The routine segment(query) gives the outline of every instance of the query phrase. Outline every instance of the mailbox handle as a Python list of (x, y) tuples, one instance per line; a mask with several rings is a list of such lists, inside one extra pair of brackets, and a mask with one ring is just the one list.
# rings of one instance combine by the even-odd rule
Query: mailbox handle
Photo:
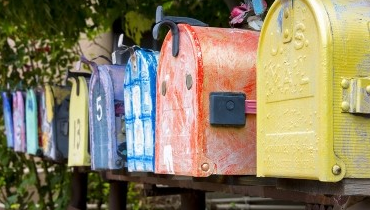
[(209, 25), (205, 23), (196, 19), (187, 17), (166, 16), (165, 16), (163, 12), (163, 8), (162, 6), (158, 6), (156, 10), (156, 23), (158, 23), (164, 20), (168, 20), (173, 22), (177, 24), (180, 23), (185, 23), (194, 26), (201, 26), (205, 27)]
[(170, 28), (172, 35), (173, 39), (172, 54), (175, 57), (177, 57), (179, 50), (179, 30), (176, 24), (176, 23), (173, 22), (168, 20), (163, 20), (155, 25), (153, 29), (153, 38), (157, 40), (158, 40), (159, 29), (162, 25), (166, 25)]
[(80, 84), (79, 80), (77, 78), (80, 76), (87, 78), (90, 78), (91, 76), (91, 74), (86, 72), (81, 72), (77, 71), (71, 72), (73, 71), (69, 70), (67, 72), (66, 80), (68, 80), (70, 78), (76, 78), (76, 82), (77, 86), (76, 90), (77, 92), (77, 96), (79, 96)]
[(179, 30), (177, 24), (181, 23), (185, 23), (194, 26), (208, 26), (208, 24), (207, 24), (195, 19), (186, 17), (165, 16), (164, 15), (162, 6), (158, 6), (156, 12), (156, 23), (153, 29), (153, 38), (157, 40), (158, 40), (159, 30), (162, 25), (165, 25), (169, 27), (171, 31), (173, 39), (172, 54), (175, 57), (177, 57), (179, 50)]

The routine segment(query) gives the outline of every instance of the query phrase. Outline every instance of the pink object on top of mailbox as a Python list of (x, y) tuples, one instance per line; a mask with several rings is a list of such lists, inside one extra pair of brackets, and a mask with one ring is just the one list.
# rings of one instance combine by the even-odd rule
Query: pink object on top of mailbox
[[(224, 103), (215, 99), (214, 105), (211, 98), (214, 92), (219, 93), (224, 93), (229, 97), (230, 93), (240, 93), (245, 96), (242, 101), (256, 101), (256, 60), (259, 32), (236, 29), (191, 26), (187, 24), (179, 24), (179, 52), (175, 58), (172, 53), (173, 43), (173, 35), (169, 32), (164, 41), (160, 55), (157, 80), (157, 102), (155, 168), (155, 173), (171, 174), (202, 177), (214, 174), (225, 175), (243, 175), (256, 173), (256, 117), (254, 113), (246, 114), (245, 125), (235, 126), (211, 125), (212, 117), (210, 112), (218, 114), (223, 110), (222, 106), (218, 112), (218, 105)], [(229, 109), (234, 109), (234, 103), (230, 104), (226, 99), (225, 105)], [(245, 103), (243, 105), (242, 114), (244, 119)]]

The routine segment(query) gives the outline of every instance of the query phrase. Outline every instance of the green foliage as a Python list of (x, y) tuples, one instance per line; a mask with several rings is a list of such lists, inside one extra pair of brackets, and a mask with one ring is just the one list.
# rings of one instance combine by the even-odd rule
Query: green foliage
[(104, 182), (101, 177), (98, 173), (89, 173), (88, 178), (88, 193), (87, 202), (93, 204), (97, 204), (99, 209), (101, 208), (102, 204), (107, 204), (108, 200), (109, 192), (109, 184), (108, 182)]

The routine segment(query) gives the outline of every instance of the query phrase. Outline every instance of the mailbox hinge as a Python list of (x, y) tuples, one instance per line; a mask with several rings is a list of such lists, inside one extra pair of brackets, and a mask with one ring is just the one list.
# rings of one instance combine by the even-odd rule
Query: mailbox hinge
[(341, 82), (342, 94), (342, 102), (340, 105), (343, 113), (364, 114), (370, 114), (370, 77), (359, 77), (357, 78), (343, 78)]

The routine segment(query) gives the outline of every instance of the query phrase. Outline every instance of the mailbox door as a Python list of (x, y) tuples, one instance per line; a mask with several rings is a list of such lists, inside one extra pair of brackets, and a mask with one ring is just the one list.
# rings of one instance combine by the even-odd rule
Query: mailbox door
[[(69, 132), (69, 145), (68, 162), (68, 166), (90, 166), (90, 156), (88, 152), (88, 90), (87, 83), (85, 77), (79, 77), (77, 78), (72, 78), (72, 86), (70, 103)], [(77, 89), (77, 83), (79, 84)]]
[(9, 148), (13, 148), (14, 146), (14, 131), (13, 126), (12, 102), (12, 98), (10, 94), (6, 92), (2, 92), (3, 107), (3, 111), (5, 124), (5, 128), (7, 141), (7, 145)]
[(38, 111), (38, 106), (35, 91), (31, 89), (27, 91), (26, 102), (26, 132), (27, 142), (27, 153), (34, 155), (36, 155), (39, 147), (38, 130), (38, 114), (37, 109)]
[(55, 114), (56, 140), (56, 147), (55, 152), (56, 150), (56, 155), (55, 160), (59, 162), (64, 162), (68, 157), (68, 147), (69, 143), (68, 139), (69, 127), (68, 123), (69, 121), (69, 113), (70, 95), (70, 91), (71, 91), (70, 87), (55, 87), (53, 92), (54, 94), (54, 98), (56, 98), (55, 110)]
[(25, 112), (24, 105), (25, 107), (23, 94), (21, 91), (17, 91), (13, 93), (13, 113), (14, 133), (14, 150), (18, 152), (26, 152), (26, 133), (25, 116)]
[(43, 131), (45, 138), (43, 141), (44, 155), (49, 158), (57, 162), (63, 162), (68, 156), (68, 127), (69, 105), (70, 89), (67, 87), (63, 87), (45, 85), (45, 96), (46, 120), (45, 127)]
[[(46, 158), (50, 156), (51, 145), (53, 141), (53, 128), (52, 119), (53, 118), (49, 117), (52, 113), (48, 113), (47, 108), (49, 106), (51, 106), (51, 104), (47, 105), (46, 97), (47, 93), (50, 94), (50, 88), (52, 88), (48, 85), (46, 85), (43, 91), (40, 96), (40, 103), (39, 110), (41, 114), (41, 122), (42, 142), (42, 152)], [(49, 103), (54, 103), (53, 101)]]
[[(351, 160), (354, 154), (357, 137), (349, 138), (354, 130), (346, 129), (355, 126), (364, 128), (365, 118), (360, 124), (356, 124), (349, 116), (341, 113), (341, 100), (340, 76), (354, 76), (354, 69), (360, 66), (357, 62), (359, 52), (363, 53), (369, 47), (368, 28), (349, 26), (360, 19), (359, 25), (367, 25), (369, 16), (362, 7), (348, 1), (310, 1), (306, 0), (290, 1), (281, 0), (275, 2), (269, 11), (262, 30), (258, 55), (258, 115), (258, 164), (258, 176), (289, 177), (333, 182), (341, 180), (346, 174), (352, 177), (354, 175), (345, 170), (348, 166), (355, 171), (358, 163)], [(370, 157), (367, 153), (363, 157)], [(346, 37), (352, 37), (349, 41)]]
[(110, 76), (112, 83), (114, 98), (114, 124), (116, 132), (115, 134), (115, 138), (111, 145), (114, 156), (116, 166), (119, 162), (122, 166), (120, 167), (127, 167), (127, 148), (126, 141), (124, 115), (125, 115), (124, 104), (124, 87), (123, 87), (125, 75), (125, 71), (126, 65), (103, 65), (99, 67), (100, 69), (108, 72)]
[(126, 67), (124, 87), (126, 135), (127, 147), (128, 171), (143, 171), (154, 172), (154, 159), (155, 119), (156, 77), (158, 52), (155, 52), (138, 48), (136, 48), (134, 53), (130, 58)]
[[(193, 46), (194, 41), (187, 34), (185, 27), (179, 27), (180, 31), (180, 49), (177, 57), (172, 57), (172, 36), (168, 33), (161, 48), (158, 70), (157, 81), (156, 133), (155, 152), (155, 173), (186, 175), (190, 175), (197, 174), (198, 169), (197, 164), (197, 150), (202, 151), (197, 142), (198, 124), (197, 119), (200, 113), (198, 109), (199, 98), (197, 97), (198, 73), (203, 71), (201, 61), (196, 55), (198, 49)], [(194, 88), (188, 89), (186, 85), (186, 77), (192, 78)]]
[(99, 68), (98, 71), (93, 73), (90, 82), (89, 99), (90, 97), (89, 106), (89, 111), (91, 139), (91, 152), (92, 160), (91, 165), (93, 170), (110, 169), (117, 169), (122, 168), (123, 162), (121, 158), (118, 158), (117, 152), (116, 135), (116, 130), (114, 98), (114, 91), (112, 81), (109, 72), (104, 68)]

